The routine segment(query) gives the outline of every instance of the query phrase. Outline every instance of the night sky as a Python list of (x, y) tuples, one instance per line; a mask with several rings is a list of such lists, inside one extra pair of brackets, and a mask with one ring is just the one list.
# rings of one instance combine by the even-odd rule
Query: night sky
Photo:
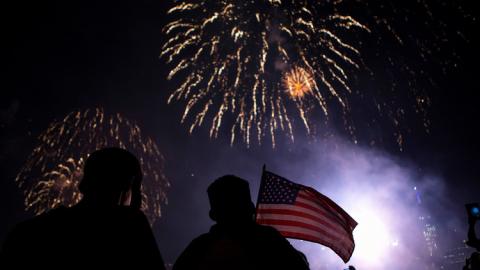
[[(23, 197), (14, 180), (16, 175), (37, 142), (36, 137), (54, 120), (59, 120), (73, 110), (102, 107), (108, 112), (119, 112), (129, 119), (135, 120), (145, 134), (154, 139), (165, 157), (165, 173), (171, 184), (168, 194), (168, 205), (163, 206), (161, 218), (154, 223), (153, 228), (161, 251), (167, 262), (172, 262), (192, 239), (209, 228), (207, 187), (215, 178), (225, 174), (236, 174), (249, 180), (252, 192), (252, 198), (256, 198), (262, 165), (266, 164), (269, 169), (293, 181), (313, 186), (349, 210), (347, 199), (338, 194), (343, 190), (354, 192), (357, 184), (377, 188), (396, 186), (395, 181), (404, 181), (401, 188), (396, 189), (384, 199), (391, 202), (389, 211), (403, 221), (402, 211), (416, 206), (411, 200), (414, 185), (425, 189), (423, 211), (428, 211), (445, 235), (445, 249), (452, 245), (460, 245), (466, 227), (465, 202), (480, 201), (480, 152), (478, 120), (480, 114), (478, 80), (479, 43), (474, 39), (479, 21), (473, 20), (468, 24), (453, 18), (445, 21), (449, 29), (460, 29), (466, 41), (452, 41), (449, 46), (459, 55), (456, 67), (450, 66), (446, 75), (432, 70), (435, 86), (426, 86), (432, 102), (427, 114), (431, 123), (430, 132), (425, 131), (417, 119), (413, 119), (401, 151), (390, 131), (391, 126), (379, 127), (375, 130), (359, 130), (358, 143), (354, 144), (344, 131), (334, 125), (328, 133), (336, 136), (306, 136), (301, 131), (293, 142), (281, 137), (274, 150), (269, 142), (259, 145), (253, 144), (248, 148), (240, 142), (230, 146), (228, 129), (221, 130), (218, 140), (208, 137), (209, 127), (204, 126), (190, 135), (187, 125), (179, 123), (185, 105), (180, 103), (166, 104), (173, 83), (166, 81), (167, 66), (159, 57), (163, 39), (162, 28), (166, 23), (167, 1), (140, 0), (128, 2), (120, 1), (53, 1), (33, 3), (25, 2), (10, 3), (2, 8), (2, 53), (3, 65), (0, 109), (0, 243), (14, 224), (34, 215), (24, 211)], [(365, 180), (335, 180), (337, 175), (350, 175), (354, 178), (357, 171), (365, 172)], [(387, 167), (400, 172), (401, 178), (383, 179), (381, 174)], [(478, 9), (464, 6), (474, 18), (478, 15)], [(372, 145), (371, 132), (381, 141)], [(351, 198), (358, 198), (359, 194), (351, 194)], [(448, 59), (452, 55), (438, 55)], [(350, 211), (354, 219), (357, 213)], [(446, 236), (455, 232), (459, 235)], [(443, 19), (449, 14), (441, 14)]]

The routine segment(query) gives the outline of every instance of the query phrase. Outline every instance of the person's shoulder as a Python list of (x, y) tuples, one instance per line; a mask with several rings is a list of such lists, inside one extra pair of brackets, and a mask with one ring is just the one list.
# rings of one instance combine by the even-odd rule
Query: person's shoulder
[(27, 240), (33, 237), (38, 237), (39, 235), (48, 234), (47, 229), (53, 228), (52, 224), (56, 223), (60, 216), (62, 216), (64, 211), (63, 209), (53, 209), (41, 214), (20, 222), (15, 225), (10, 231), (8, 237), (14, 241), (19, 241), (22, 239)]
[(203, 249), (212, 245), (215, 241), (215, 236), (211, 232), (207, 232), (207, 233), (202, 234), (192, 240), (188, 245), (189, 249), (193, 249), (197, 250), (199, 249)]
[(282, 235), (273, 227), (264, 225), (256, 224), (255, 225), (255, 231), (258, 233), (275, 237), (280, 236)]
[(255, 229), (255, 238), (256, 238), (263, 242), (268, 243), (276, 243), (273, 245), (285, 246), (289, 246), (290, 245), (287, 239), (283, 236), (281, 234), (278, 230), (273, 227), (269, 226), (262, 225), (256, 224)]
[(192, 244), (194, 241), (195, 243), (202, 244), (210, 242), (214, 239), (214, 235), (210, 232), (208, 232), (200, 235), (192, 240)]
[(37, 227), (44, 225), (44, 224), (53, 222), (58, 219), (63, 218), (69, 211), (67, 208), (62, 206), (58, 208), (52, 209), (48, 211), (21, 222), (17, 224), (16, 228), (23, 229), (25, 229)]

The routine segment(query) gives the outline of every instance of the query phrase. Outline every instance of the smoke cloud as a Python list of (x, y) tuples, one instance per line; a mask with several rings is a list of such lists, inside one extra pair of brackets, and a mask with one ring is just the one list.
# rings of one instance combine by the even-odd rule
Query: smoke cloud
[[(433, 173), (424, 173), (413, 164), (375, 149), (361, 147), (339, 139), (331, 139), (321, 143), (309, 144), (303, 147), (303, 159), (293, 164), (277, 160), (278, 173), (293, 181), (313, 187), (336, 202), (348, 212), (359, 224), (354, 232), (356, 247), (349, 264), (353, 265), (359, 269), (437, 269), (442, 263), (443, 254), (450, 248), (462, 246), (462, 237), (466, 237), (466, 225), (458, 217), (459, 213), (455, 212), (456, 208), (451, 199), (446, 197), (446, 186), (443, 179)], [(317, 244), (293, 240), (294, 245), (306, 254), (313, 269), (343, 269), (347, 266), (329, 249)], [(425, 234), (429, 229), (433, 240), (427, 240)]]
[[(253, 201), (257, 198), (261, 172), (261, 166), (265, 163), (268, 170), (295, 182), (312, 187), (332, 199), (349, 213), (359, 224), (354, 231), (356, 247), (350, 262), (346, 264), (331, 250), (318, 244), (296, 240), (290, 240), (296, 248), (305, 253), (313, 270), (328, 269), (344, 269), (349, 265), (353, 265), (358, 269), (440, 269), (445, 252), (452, 248), (463, 246), (462, 242), (466, 237), (466, 214), (462, 211), (463, 201), (457, 202), (446, 195), (448, 190), (444, 179), (434, 172), (421, 170), (415, 163), (389, 154), (378, 149), (359, 146), (349, 141), (336, 137), (315, 142), (295, 141), (295, 147), (282, 146), (276, 149), (246, 149), (242, 147), (224, 148), (220, 150), (205, 145), (201, 152), (210, 154), (200, 162), (192, 162), (199, 157), (193, 156), (186, 161), (191, 169), (190, 176), (180, 183), (172, 180), (171, 208), (167, 210), (160, 238), (169, 243), (173, 235), (177, 235), (175, 241), (179, 246), (164, 248), (168, 253), (166, 257), (173, 262), (186, 245), (195, 237), (206, 231), (212, 223), (208, 218), (208, 202), (205, 190), (211, 181), (224, 174), (234, 174), (249, 180)], [(428, 242), (424, 234), (427, 228), (433, 230), (433, 240)], [(178, 238), (177, 224), (184, 224), (182, 237)], [(443, 269), (459, 269), (455, 267)]]

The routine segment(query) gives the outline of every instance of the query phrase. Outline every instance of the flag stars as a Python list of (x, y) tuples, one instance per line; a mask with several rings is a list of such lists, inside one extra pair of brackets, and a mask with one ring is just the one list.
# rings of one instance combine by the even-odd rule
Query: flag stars
[(262, 203), (281, 204), (294, 204), (297, 194), (299, 190), (299, 186), (292, 183), (282, 178), (276, 177), (268, 176), (264, 178), (264, 184), (263, 189), (261, 194), (263, 195), (260, 202)]

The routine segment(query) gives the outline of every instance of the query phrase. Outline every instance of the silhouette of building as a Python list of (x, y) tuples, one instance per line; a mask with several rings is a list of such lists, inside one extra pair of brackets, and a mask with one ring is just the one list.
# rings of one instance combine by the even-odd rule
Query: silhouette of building
[(466, 259), (470, 256), (473, 251), (473, 249), (463, 244), (463, 245), (456, 247), (448, 249), (445, 253), (442, 258), (442, 263), (441, 261), (440, 269), (445, 270), (454, 270), (463, 269), (461, 268), (465, 265)]
[(418, 220), (418, 225), (421, 230), (425, 247), (425, 251), (424, 255), (421, 255), (428, 264), (428, 269), (433, 269), (437, 270), (439, 263), (441, 260), (441, 253), (439, 249), (439, 228), (429, 213), (422, 206), (423, 203), (421, 190), (417, 187), (414, 187), (415, 197), (419, 213)]
[(418, 216), (423, 228), (423, 234), (425, 241), (429, 257), (434, 257), (438, 256), (438, 242), (437, 244), (438, 237), (437, 230), (438, 230), (437, 226), (433, 223), (432, 219), (429, 215), (423, 216)]

